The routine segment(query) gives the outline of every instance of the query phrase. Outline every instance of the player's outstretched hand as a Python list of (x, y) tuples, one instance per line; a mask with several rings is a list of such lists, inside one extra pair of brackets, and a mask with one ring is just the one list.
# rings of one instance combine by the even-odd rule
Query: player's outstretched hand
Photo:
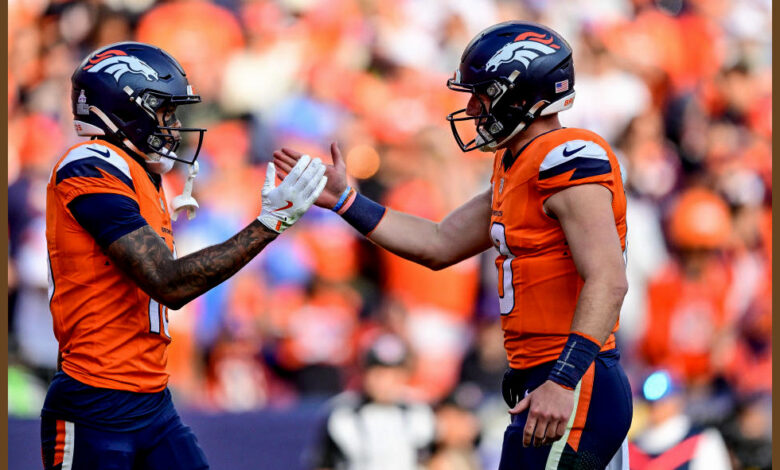
[[(314, 203), (318, 206), (329, 209), (334, 207), (347, 187), (346, 169), (346, 165), (337, 144), (332, 142), (330, 149), (333, 165), (326, 165), (325, 175), (328, 180), (324, 190)], [(300, 159), (303, 158), (303, 154), (294, 150), (285, 148), (273, 152), (273, 162), (282, 174), (288, 174)]]
[(574, 392), (562, 387), (554, 382), (548, 380), (540, 386), (526, 395), (509, 413), (515, 415), (529, 408), (529, 412), (523, 435), (523, 445), (527, 447), (532, 444), (536, 447), (543, 445), (549, 445), (561, 438), (565, 432), (574, 404)]
[(274, 163), (268, 163), (265, 182), (262, 191), (262, 210), (258, 220), (271, 230), (280, 233), (294, 224), (309, 208), (320, 195), (327, 184), (328, 178), (324, 176), (326, 170), (324, 164), (317, 158), (313, 160), (307, 155), (301, 155), (280, 184), (275, 187), (276, 171)]

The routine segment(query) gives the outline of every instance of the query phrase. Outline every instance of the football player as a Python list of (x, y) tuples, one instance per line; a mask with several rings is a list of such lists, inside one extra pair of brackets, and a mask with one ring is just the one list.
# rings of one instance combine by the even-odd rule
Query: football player
[[(455, 139), (463, 151), (478, 149), (495, 153), (491, 186), (438, 223), (390, 210), (356, 192), (346, 182), (344, 161), (336, 144), (330, 146), (334, 164), (327, 169), (329, 182), (316, 204), (333, 209), (370, 240), (393, 253), (433, 269), (442, 269), (493, 247), (499, 251), (496, 260), (499, 302), (505, 345), (510, 367), (504, 377), (503, 392), (513, 418), (505, 433), (500, 469), (584, 469), (627, 468), (626, 436), (632, 418), (631, 388), (620, 365), (614, 337), (621, 305), (627, 289), (624, 260), (626, 204), (618, 162), (607, 141), (589, 130), (562, 127), (557, 114), (571, 107), (574, 100), (574, 69), (570, 45), (555, 31), (533, 22), (510, 21), (485, 29), (467, 45), (453, 78), (448, 81), (448, 88), (470, 94), (467, 107), (449, 115)], [(290, 171), (301, 155), (292, 149), (281, 149), (273, 154), (280, 170)], [(473, 138), (463, 137), (463, 123), (472, 123)]]
[[(258, 218), (226, 242), (206, 248), (179, 259), (176, 255), (169, 208), (160, 178), (178, 160), (194, 167), (205, 129), (183, 128), (175, 115), (178, 107), (200, 102), (179, 63), (162, 49), (141, 43), (121, 42), (93, 52), (78, 66), (72, 77), (72, 101), (76, 133), (92, 139), (73, 146), (55, 163), (47, 188), (46, 233), (49, 261), (49, 298), (55, 335), (59, 343), (59, 370), (49, 388), (42, 411), (42, 453), (44, 469), (208, 469), (207, 461), (192, 432), (180, 420), (167, 387), (168, 308), (177, 309), (232, 276), (281, 233), (297, 221), (320, 194), (326, 182), (324, 164), (303, 156), (279, 185), (275, 187), (275, 167), (269, 164), (262, 192), (262, 210)], [(177, 154), (183, 132), (198, 134), (198, 148), (188, 157)], [(186, 193), (180, 208), (193, 211), (198, 204)]]

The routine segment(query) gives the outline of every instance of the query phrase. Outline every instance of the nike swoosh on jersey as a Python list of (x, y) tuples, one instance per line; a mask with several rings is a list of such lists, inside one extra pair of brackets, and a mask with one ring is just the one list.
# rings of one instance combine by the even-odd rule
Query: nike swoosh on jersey
[(87, 147), (87, 149), (98, 154), (99, 155), (107, 159), (110, 158), (110, 154), (109, 150), (101, 151), (97, 149), (89, 147)]
[(582, 146), (576, 149), (569, 151), (568, 149), (564, 149), (563, 152), (562, 151), (564, 157), (569, 157), (575, 154), (581, 150), (585, 148), (585, 145)]
[(570, 181), (608, 173), (611, 171), (611, 164), (606, 150), (595, 142), (582, 140), (574, 140), (562, 144), (548, 152), (539, 168), (539, 177), (540, 181), (574, 170), (571, 176)]
[(274, 212), (282, 210), (287, 209), (293, 206), (293, 202), (286, 200), (287, 204), (284, 206), (273, 210), (270, 212)]

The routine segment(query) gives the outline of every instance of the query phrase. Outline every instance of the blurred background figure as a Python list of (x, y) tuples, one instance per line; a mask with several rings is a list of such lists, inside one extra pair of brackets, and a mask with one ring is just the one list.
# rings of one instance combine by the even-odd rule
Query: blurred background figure
[(713, 428), (701, 428), (693, 424), (685, 412), (684, 392), (667, 371), (656, 371), (649, 375), (642, 385), (643, 398), (648, 402), (647, 424), (644, 429), (629, 446), (630, 462), (631, 468), (637, 470), (670, 469), (687, 468), (693, 470), (727, 470), (733, 468), (729, 455), (720, 432)]
[(693, 188), (686, 191), (674, 202), (668, 218), (669, 239), (678, 256), (670, 259), (648, 283), (648, 310), (644, 336), (641, 343), (643, 353), (649, 365), (667, 368), (684, 377), (687, 382), (699, 384), (708, 383), (717, 372), (713, 358), (717, 353), (736, 313), (729, 310), (727, 299), (732, 276), (725, 255), (731, 242), (732, 227), (731, 216), (727, 205), (718, 195), (706, 189)]
[(477, 451), (480, 438), (480, 423), (478, 419), (465, 403), (460, 403), (455, 396), (445, 400), (436, 407), (436, 436), (433, 453), (428, 466), (429, 470), (478, 470), (482, 467)]
[[(545, 23), (567, 38), (575, 52), (577, 97), (573, 109), (561, 115), (563, 126), (589, 128), (607, 138), (620, 158), (628, 201), (627, 268), (629, 283), (617, 339), (639, 411), (647, 371), (662, 368), (678, 373), (679, 397), (692, 421), (721, 429), (736, 468), (771, 468), (771, 429), (766, 422), (772, 391), (772, 69), (771, 2), (767, 0), (613, 0), (594, 2), (563, 0), (382, 1), (378, 0), (40, 0), (8, 2), (9, 412), (12, 418), (35, 418), (57, 358), (46, 289), (47, 270), (42, 218), (46, 179), (62, 149), (77, 143), (69, 101), (70, 75), (83, 55), (101, 46), (124, 40), (150, 41), (180, 57), (204, 102), (184, 121), (207, 129), (194, 196), (201, 203), (197, 219), (174, 222), (179, 257), (227, 238), (260, 209), (244, 202), (261, 183), (272, 150), (284, 145), (329, 159), (328, 142), (337, 139), (347, 160), (351, 186), (392, 208), (436, 219), (483, 189), (491, 170), (491, 157), (459, 151), (444, 116), (465, 103), (445, 87), (469, 39), (488, 25), (513, 18)], [(290, 232), (229, 281), (171, 316), (170, 387), (182, 412), (207, 412), (210, 419), (244, 419), (256, 412), (292, 413), (360, 386), (359, 353), (387, 332), (402, 338), (414, 360), (408, 365), (408, 395), (432, 406), (455, 394), (480, 420), (478, 455), (483, 470), (494, 470), (508, 414), (497, 393), (497, 372), (504, 369), (492, 253), (434, 273), (376, 249), (336, 216), (314, 207)], [(167, 195), (180, 193), (187, 169), (175, 168), (163, 181)], [(289, 431), (266, 436), (280, 455), (289, 451), (296, 460), (299, 447), (277, 445)], [(209, 455), (228, 455), (230, 436), (223, 436)], [(640, 410), (632, 434), (643, 430)], [(39, 449), (29, 450), (33, 465), (39, 461)]]
[[(17, 178), (8, 186), (9, 210), (8, 216), (9, 232), (9, 322), (9, 389), (17, 400), (9, 402), (9, 412), (27, 416), (37, 416), (36, 407), (40, 408), (49, 381), (53, 378), (57, 365), (58, 345), (53, 333), (51, 315), (48, 309), (48, 261), (45, 233), (46, 186), (51, 164), (61, 151), (64, 143), (63, 131), (55, 120), (43, 113), (31, 113), (23, 118), (13, 127), (9, 127), (9, 146), (19, 152), (20, 158)], [(41, 138), (40, 132), (44, 133), (47, 138)]]
[(326, 419), (319, 446), (313, 457), (313, 467), (317, 469), (404, 469), (413, 470), (428, 460), (437, 424), (432, 409), (425, 404), (407, 400), (408, 364), (411, 359), (404, 344), (400, 338), (385, 334), (376, 340), (365, 354), (362, 363), (362, 386), (358, 392), (341, 395), (333, 399), (331, 411)]
[(772, 414), (771, 397), (763, 394), (744, 398), (738, 405), (736, 413), (726, 424), (723, 431), (726, 442), (731, 449), (735, 449), (732, 456), (735, 468), (756, 469), (767, 470), (772, 468), (772, 429), (771, 420)]

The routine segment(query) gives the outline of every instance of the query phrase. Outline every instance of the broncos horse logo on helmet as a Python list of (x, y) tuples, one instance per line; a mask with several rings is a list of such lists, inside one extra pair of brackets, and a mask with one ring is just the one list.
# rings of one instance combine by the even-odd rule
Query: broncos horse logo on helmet
[[(451, 90), (469, 93), (477, 97), (482, 108), (479, 115), (469, 115), (464, 108), (448, 115), (454, 137), (463, 151), (477, 150), (494, 151), (507, 145), (509, 141), (540, 116), (555, 114), (572, 106), (574, 98), (574, 71), (571, 47), (558, 33), (538, 23), (519, 21), (508, 21), (491, 27), (478, 34), (465, 48), (459, 66), (452, 79), (448, 80), (447, 85)], [(476, 135), (471, 139), (463, 139), (455, 123), (474, 120)]]
[(486, 71), (492, 71), (497, 70), (500, 65), (506, 63), (514, 61), (519, 61), (527, 68), (531, 61), (542, 55), (547, 55), (555, 53), (561, 47), (553, 43), (552, 35), (546, 39), (544, 35), (532, 32), (526, 32), (518, 35), (513, 42), (508, 43), (499, 49), (486, 63)]
[[(71, 95), (75, 127), (79, 136), (98, 136), (121, 147), (142, 158), (150, 171), (161, 173), (170, 170), (175, 160), (190, 164), (195, 162), (200, 150), (205, 129), (182, 127), (174, 112), (180, 107), (200, 102), (201, 98), (193, 90), (181, 65), (170, 55), (158, 47), (138, 42), (122, 42), (106, 46), (88, 55), (76, 69), (71, 79), (73, 87)], [(197, 148), (192, 156), (184, 157), (177, 154), (184, 133), (197, 134)]]
[(159, 75), (153, 68), (137, 57), (128, 55), (123, 50), (109, 50), (99, 54), (89, 60), (89, 64), (82, 69), (94, 73), (103, 71), (112, 75), (117, 82), (124, 73), (129, 72), (143, 75), (149, 81), (154, 81), (159, 79)]

